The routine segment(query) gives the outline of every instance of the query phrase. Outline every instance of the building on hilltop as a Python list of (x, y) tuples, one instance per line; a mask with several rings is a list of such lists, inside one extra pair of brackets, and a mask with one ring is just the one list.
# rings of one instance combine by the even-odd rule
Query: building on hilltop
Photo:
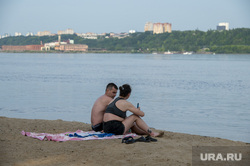
[(68, 29), (70, 28), (67, 29), (63, 31), (64, 30), (60, 30), (56, 33), (58, 33), (58, 35), (67, 34), (72, 34), (70, 35), (74, 34), (74, 30), (72, 29)]
[[(76, 33), (76, 35), (81, 37), (85, 39), (98, 39), (98, 37), (100, 38), (104, 37), (102, 38), (116, 38), (121, 39), (129, 36), (129, 34), (125, 32), (120, 33), (116, 33), (112, 32), (108, 34), (104, 33), (100, 34), (88, 32), (89, 33)], [(131, 31), (131, 33), (135, 33), (135, 29), (134, 31)]]
[(218, 31), (223, 30), (229, 30), (229, 23), (225, 22), (221, 22), (223, 23), (219, 23), (218, 27), (217, 25), (217, 30), (220, 30)]
[(129, 30), (129, 34), (137, 33), (136, 32), (136, 30)]
[(86, 39), (98, 39), (98, 34), (96, 33), (89, 32), (87, 33), (80, 33), (82, 34), (77, 33), (77, 36), (79, 36)]
[(52, 35), (50, 31), (38, 31), (37, 34), (37, 36), (51, 36)]
[(153, 33), (156, 34), (164, 33), (164, 27), (162, 23), (154, 23), (153, 26)]
[(111, 32), (109, 38), (116, 38), (120, 39), (125, 38), (129, 36), (129, 34), (125, 32), (119, 33), (115, 33)]
[(146, 22), (145, 27), (144, 25), (144, 29), (145, 33), (147, 31), (153, 31), (153, 23), (151, 22)]
[(165, 33), (166, 32), (171, 33), (172, 31), (172, 25), (169, 23), (163, 23), (163, 28)]
[(165, 33), (166, 32), (171, 33), (172, 31), (172, 25), (169, 23), (157, 23), (147, 22), (145, 25), (144, 29), (145, 33), (147, 31), (151, 31), (155, 34)]
[(19, 32), (15, 32), (15, 36), (21, 36), (23, 35)]
[(6, 33), (5, 34), (1, 36), (1, 38), (10, 37), (10, 34)]
[(156, 34), (165, 33), (166, 32), (171, 33), (172, 32), (171, 25), (170, 23), (154, 23), (153, 26), (153, 33)]
[(29, 32), (25, 35), (28, 36), (33, 36), (35, 35), (31, 32)]

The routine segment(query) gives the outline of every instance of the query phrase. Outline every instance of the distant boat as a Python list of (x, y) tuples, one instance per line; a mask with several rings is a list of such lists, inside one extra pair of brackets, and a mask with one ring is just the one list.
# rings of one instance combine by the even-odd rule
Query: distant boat
[(193, 53), (191, 52), (185, 52), (182, 54), (187, 55), (191, 55)]
[(152, 54), (157, 54), (157, 52), (153, 52)]
[(164, 54), (174, 54), (168, 50), (168, 52), (164, 52)]

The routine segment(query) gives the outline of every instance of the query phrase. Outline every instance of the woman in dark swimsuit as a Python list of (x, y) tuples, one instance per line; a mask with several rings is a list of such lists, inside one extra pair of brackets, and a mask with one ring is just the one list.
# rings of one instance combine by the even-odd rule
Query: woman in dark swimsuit
[[(133, 104), (127, 101), (131, 94), (131, 89), (130, 85), (126, 84), (123, 84), (125, 85), (119, 87), (120, 93), (119, 97), (118, 97), (112, 101), (111, 102), (107, 107), (104, 116), (104, 122), (103, 126), (104, 128), (104, 132), (109, 133), (113, 133), (117, 135), (121, 135), (127, 133), (129, 129), (132, 129), (132, 131), (138, 134), (145, 135), (149, 135), (157, 137), (158, 136), (160, 136), (164, 133), (160, 133), (152, 132), (148, 125), (139, 117), (143, 117), (145, 115), (143, 111), (140, 110), (140, 106), (139, 108), (134, 107)], [(133, 113), (133, 114), (128, 117), (126, 117), (126, 111), (129, 111)]]

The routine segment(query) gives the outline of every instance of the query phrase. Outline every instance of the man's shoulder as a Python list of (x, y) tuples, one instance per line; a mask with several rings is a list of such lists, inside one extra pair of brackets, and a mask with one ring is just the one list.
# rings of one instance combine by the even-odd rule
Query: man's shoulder
[(113, 99), (112, 98), (106, 95), (103, 95), (99, 97), (98, 100), (105, 102), (109, 102)]

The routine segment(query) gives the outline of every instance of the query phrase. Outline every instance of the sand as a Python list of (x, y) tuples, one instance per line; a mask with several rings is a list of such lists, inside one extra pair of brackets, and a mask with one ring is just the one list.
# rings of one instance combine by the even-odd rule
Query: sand
[(89, 124), (78, 122), (73, 122), (58, 120), (42, 120), (20, 119), (0, 117), (0, 131), (1, 135), (0, 140), (0, 165), (3, 166), (13, 165), (18, 166), (28, 165), (35, 166), (42, 165), (49, 166), (53, 166), (96, 165), (130, 165), (138, 165), (149, 166), (154, 165), (158, 166), (163, 165), (192, 165), (192, 146), (250, 146), (248, 143), (240, 142), (217, 138), (186, 134), (164, 131), (165, 135), (161, 138), (157, 138), (159, 142), (153, 142), (147, 143), (141, 142), (137, 142), (133, 144), (127, 144), (121, 143), (121, 139), (105, 140), (72, 141), (62, 142), (42, 141), (21, 135), (22, 130), (29, 132), (62, 133), (68, 131), (75, 131), (78, 129), (86, 131), (92, 130), (91, 129)]

